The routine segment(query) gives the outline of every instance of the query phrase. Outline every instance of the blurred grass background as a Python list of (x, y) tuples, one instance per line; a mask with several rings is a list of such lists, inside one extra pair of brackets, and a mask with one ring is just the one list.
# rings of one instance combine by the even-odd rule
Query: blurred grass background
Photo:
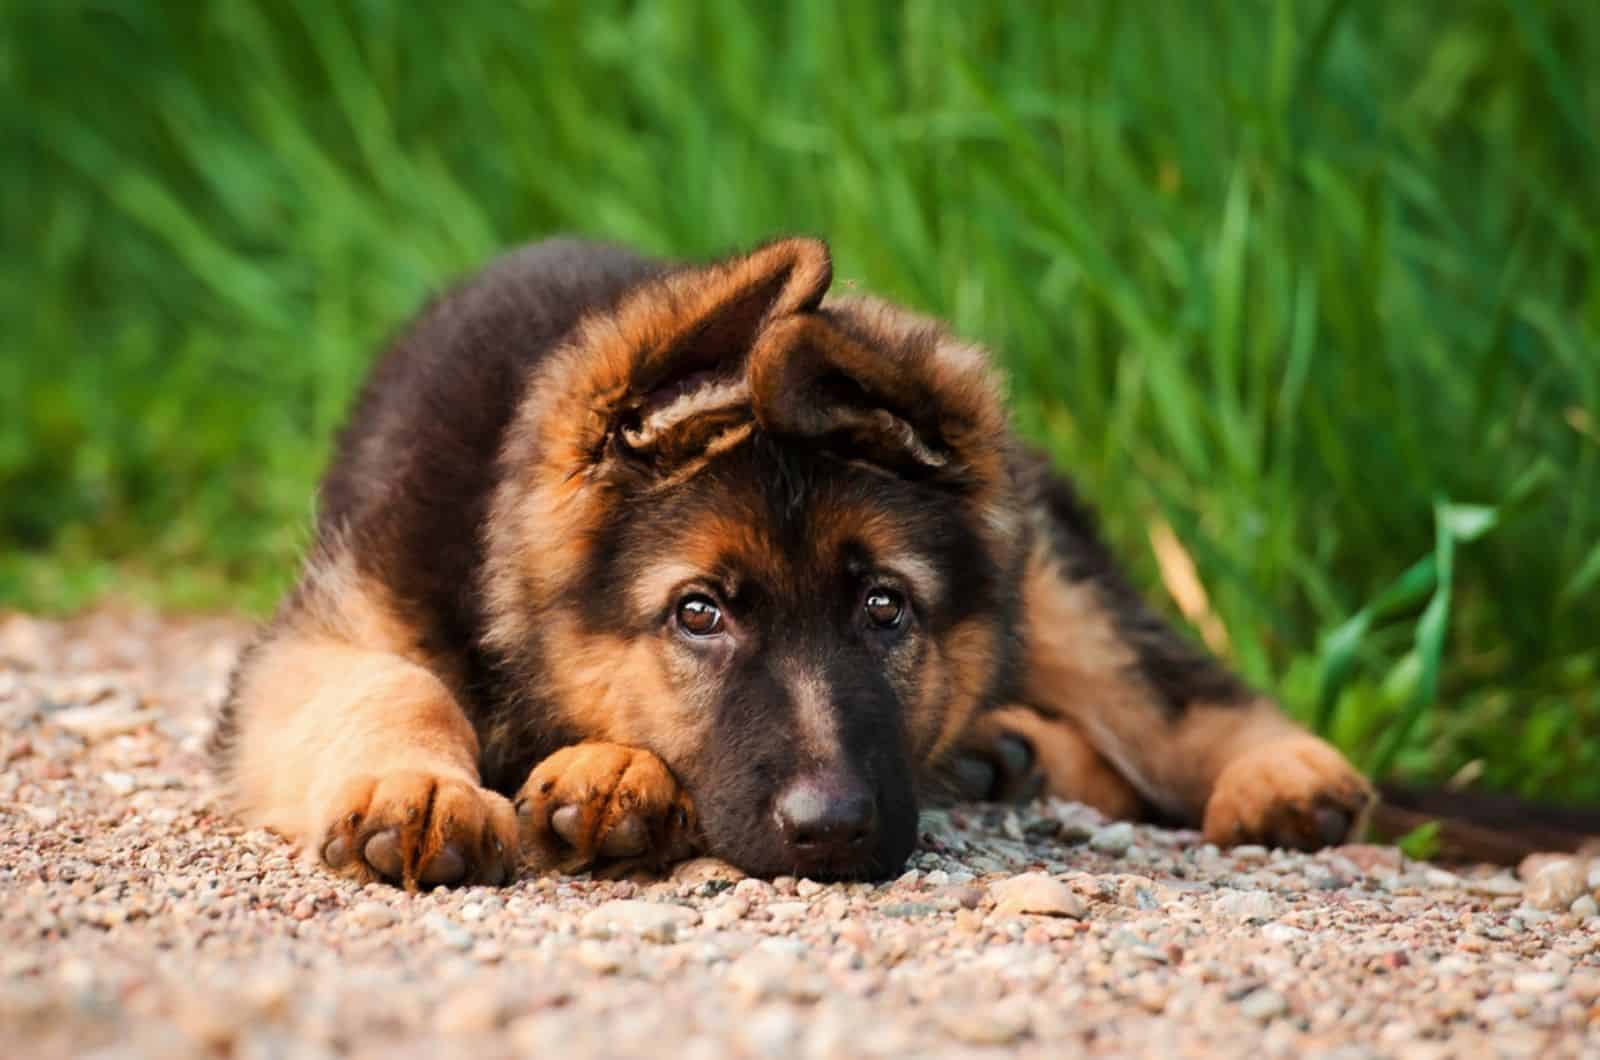
[(111, 596), (182, 607), (266, 609), (291, 576), (329, 439), (376, 346), (433, 290), (508, 245), (558, 231), (588, 232), (674, 255), (711, 255), (789, 230), (827, 235), (842, 278), (939, 314), (1001, 353), (1013, 373), (1018, 421), (1082, 481), (1142, 583), (1168, 606), (1150, 537), (1169, 526), (1209, 595), (1196, 620), (1242, 670), (1379, 772), (1438, 780), (1460, 775), (1533, 796), (1600, 799), (1600, 49), (1600, 7), (1588, 0), (1422, 0), (1058, 5), (820, 2), (490, 3), (0, 1), (0, 604), (60, 612)]

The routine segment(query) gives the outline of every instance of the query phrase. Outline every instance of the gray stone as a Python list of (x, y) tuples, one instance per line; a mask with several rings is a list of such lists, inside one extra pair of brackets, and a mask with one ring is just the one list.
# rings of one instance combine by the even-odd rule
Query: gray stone
[(1134, 830), (1132, 825), (1126, 822), (1119, 822), (1099, 829), (1093, 833), (1089, 840), (1089, 846), (1091, 850), (1112, 856), (1119, 857), (1127, 853), (1134, 841)]

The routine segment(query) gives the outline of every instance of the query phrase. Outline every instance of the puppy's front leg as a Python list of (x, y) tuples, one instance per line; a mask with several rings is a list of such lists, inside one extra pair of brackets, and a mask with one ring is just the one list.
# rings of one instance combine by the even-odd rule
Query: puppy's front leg
[[(1041, 547), (1030, 562), (1024, 585), (1026, 659), (1022, 702), (1030, 709), (992, 717), (986, 739), (993, 741), (996, 729), (1017, 734), (1038, 749), (1048, 790), (1073, 795), (1084, 785), (1082, 776), (1050, 774), (1051, 748), (1086, 742), (1148, 801), (1167, 815), (1203, 827), (1207, 839), (1225, 845), (1253, 842), (1307, 849), (1337, 843), (1358, 832), (1373, 801), (1372, 787), (1334, 748), (1285, 717), (1270, 700), (1251, 694), (1215, 661), (1177, 636), (1110, 578), (1070, 578), (1058, 556)], [(1078, 759), (1062, 754), (1055, 757), (1070, 764)]]
[(271, 633), (240, 666), (225, 726), (221, 755), (245, 819), (278, 832), (337, 871), (364, 881), (379, 879), (411, 887), (467, 883), (500, 884), (510, 879), (519, 839), (510, 801), (478, 784), (478, 741), (468, 720), (444, 683), (425, 667), (391, 652), (360, 647), (330, 632), (292, 623)]

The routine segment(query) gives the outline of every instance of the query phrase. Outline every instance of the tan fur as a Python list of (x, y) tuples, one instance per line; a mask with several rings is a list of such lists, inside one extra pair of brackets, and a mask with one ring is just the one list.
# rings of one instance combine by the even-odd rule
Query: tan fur
[(648, 749), (666, 759), (682, 759), (699, 749), (710, 722), (701, 704), (681, 701), (668, 685), (660, 651), (649, 639), (630, 641), (615, 637), (582, 635), (564, 621), (549, 633), (553, 656), (562, 660), (552, 675), (564, 721), (591, 740), (618, 743)]
[(919, 762), (930, 763), (943, 759), (957, 744), (968, 730), (993, 676), (998, 645), (996, 631), (987, 620), (971, 620), (952, 630), (937, 647), (939, 657), (936, 665), (928, 667), (920, 708), (913, 713), (912, 744)]
[[(245, 820), (285, 835), (309, 855), (316, 855), (341, 827), (353, 842), (363, 826), (380, 821), (408, 827), (405, 850), (406, 882), (413, 884), (442, 846), (451, 842), (475, 851), (498, 838), (509, 856), (515, 849), (515, 830), (506, 799), (478, 787), (478, 740), (450, 690), (432, 670), (415, 660), (415, 640), (373, 585), (358, 578), (346, 561), (314, 567), (298, 609), (285, 616), (259, 647), (242, 675), (235, 702), (237, 732), (231, 779), (235, 799)], [(349, 871), (370, 879), (368, 868), (356, 857)]]
[[(1068, 744), (1084, 739), (1147, 801), (1182, 819), (1203, 820), (1208, 838), (1229, 843), (1261, 838), (1267, 825), (1312, 828), (1311, 804), (1320, 799), (1353, 811), (1356, 821), (1371, 799), (1370, 787), (1336, 751), (1289, 720), (1268, 700), (1212, 705), (1194, 704), (1171, 716), (1137, 673), (1133, 654), (1092, 583), (1068, 581), (1043, 546), (1030, 559), (1024, 586), (1025, 633), (1028, 646), (1023, 700), (1040, 714), (1040, 722), (1022, 725), (1014, 714), (995, 722), (1033, 740), (1051, 791), (1069, 792), (1083, 783), (1069, 772), (1080, 767)], [(1052, 725), (1060, 731), (1040, 737)]]
[(705, 569), (676, 557), (672, 557), (642, 569), (628, 588), (635, 609), (643, 614), (659, 610), (669, 604), (677, 589), (703, 575)]
[(1320, 838), (1315, 813), (1321, 805), (1339, 806), (1356, 812), (1350, 832), (1360, 834), (1376, 800), (1370, 784), (1331, 746), (1305, 731), (1246, 726), (1236, 729), (1231, 738), (1224, 737), (1221, 754), (1211, 742), (1214, 732), (1191, 741), (1212, 748), (1213, 757), (1223, 763), (1212, 785), (1202, 824), (1206, 839), (1219, 845), (1231, 845), (1282, 832)]

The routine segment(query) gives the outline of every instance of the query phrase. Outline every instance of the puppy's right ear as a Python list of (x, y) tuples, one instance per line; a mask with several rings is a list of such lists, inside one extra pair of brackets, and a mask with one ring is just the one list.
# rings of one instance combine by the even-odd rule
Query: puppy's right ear
[(815, 309), (831, 283), (831, 262), (826, 245), (815, 239), (793, 238), (770, 243), (750, 253), (707, 266), (684, 268), (647, 282), (629, 294), (615, 310), (588, 318), (537, 385), (549, 402), (540, 411), (545, 466), (562, 465), (572, 474), (612, 473), (647, 477), (671, 471), (706, 450), (717, 438), (751, 420), (744, 364), (757, 336), (774, 321)]

